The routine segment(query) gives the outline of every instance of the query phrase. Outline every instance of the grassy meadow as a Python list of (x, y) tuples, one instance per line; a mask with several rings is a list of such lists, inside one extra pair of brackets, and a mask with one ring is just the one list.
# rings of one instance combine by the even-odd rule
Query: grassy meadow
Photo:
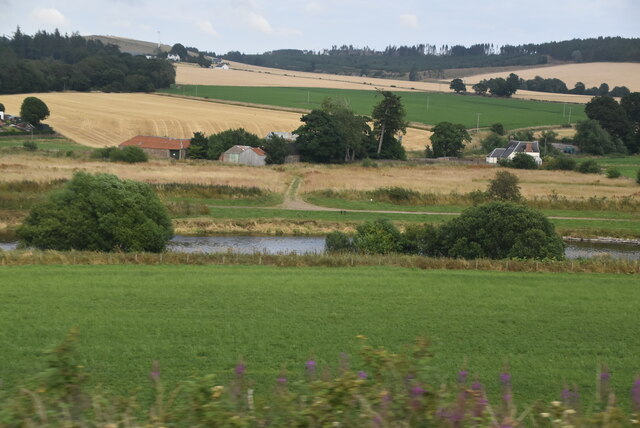
[(44, 137), (34, 136), (33, 138), (27, 137), (0, 137), (0, 151), (8, 151), (12, 149), (24, 150), (24, 143), (29, 142), (34, 142), (37, 146), (37, 152), (66, 152), (71, 151), (86, 152), (92, 150), (90, 147), (84, 146), (76, 143), (64, 137)]
[(420, 335), (432, 339), (437, 381), (452, 380), (464, 364), (496, 393), (503, 364), (510, 364), (517, 401), (529, 404), (535, 399), (555, 399), (565, 383), (576, 384), (582, 392), (592, 390), (598, 364), (607, 363), (613, 373), (613, 382), (624, 402), (631, 381), (640, 368), (637, 358), (640, 344), (636, 339), (640, 316), (636, 306), (640, 293), (635, 276), (600, 274), (538, 274), (461, 271), (429, 271), (383, 267), (353, 268), (281, 268), (250, 266), (53, 266), (0, 267), (0, 347), (2, 388), (12, 388), (45, 366), (42, 351), (61, 341), (68, 329), (78, 326), (81, 336), (80, 347), (81, 363), (89, 369), (92, 384), (120, 393), (128, 393), (146, 385), (153, 360), (159, 361), (163, 379), (171, 385), (190, 376), (214, 373), (223, 382), (239, 359), (246, 361), (248, 375), (256, 380), (257, 393), (263, 393), (284, 368), (293, 380), (303, 374), (305, 360), (315, 358), (321, 370), (337, 368), (340, 352), (349, 354), (356, 365), (357, 335), (367, 335), (371, 343), (399, 351)]
[[(398, 92), (406, 109), (408, 121), (433, 124), (443, 121), (461, 123), (468, 128), (475, 128), (478, 123), (478, 113), (480, 113), (479, 122), (481, 127), (487, 127), (496, 122), (501, 122), (508, 129), (549, 125), (559, 125), (569, 122), (569, 106), (557, 103), (451, 94), (414, 92)], [(267, 105), (294, 108), (311, 109), (318, 108), (326, 97), (345, 101), (357, 114), (370, 115), (374, 105), (379, 102), (380, 97), (376, 92), (364, 90), (330, 89), (324, 88), (264, 87), (210, 86), (180, 85), (163, 92), (175, 94)], [(583, 105), (571, 104), (571, 123), (586, 119)]]

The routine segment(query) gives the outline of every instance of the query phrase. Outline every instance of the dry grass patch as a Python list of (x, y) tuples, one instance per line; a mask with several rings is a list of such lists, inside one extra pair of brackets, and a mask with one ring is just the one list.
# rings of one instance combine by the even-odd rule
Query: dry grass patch
[(174, 233), (181, 235), (198, 235), (196, 236), (223, 234), (272, 235), (301, 236), (311, 235), (322, 236), (337, 230), (349, 234), (354, 233), (358, 222), (338, 222), (314, 220), (271, 219), (267, 220), (263, 219), (258, 220), (242, 219), (234, 220), (228, 219), (196, 218), (173, 219)]
[(48, 181), (64, 178), (69, 178), (77, 171), (83, 171), (91, 173), (108, 173), (116, 175), (121, 178), (141, 181), (151, 183), (188, 183), (210, 185), (227, 185), (237, 187), (258, 187), (266, 191), (283, 193), (286, 189), (290, 179), (287, 173), (274, 168), (264, 167), (259, 168), (244, 166), (229, 165), (211, 162), (195, 161), (184, 162), (152, 161), (142, 164), (131, 164), (104, 162), (64, 158), (50, 158), (19, 154), (4, 156), (0, 160), (1, 181), (19, 181), (23, 180)]
[[(300, 192), (311, 192), (325, 189), (340, 190), (373, 190), (377, 188), (396, 186), (423, 192), (442, 193), (465, 193), (475, 190), (485, 190), (490, 179), (494, 178), (497, 168), (483, 165), (467, 166), (431, 166), (420, 166), (368, 168), (357, 166), (339, 167), (311, 166), (300, 171), (305, 176)], [(637, 192), (637, 186), (629, 179), (608, 179), (601, 175), (581, 174), (573, 172), (536, 170), (532, 171), (522, 170), (508, 170), (519, 177), (522, 194), (527, 198), (547, 196), (554, 192), (570, 199), (595, 196), (619, 197), (632, 195)]]

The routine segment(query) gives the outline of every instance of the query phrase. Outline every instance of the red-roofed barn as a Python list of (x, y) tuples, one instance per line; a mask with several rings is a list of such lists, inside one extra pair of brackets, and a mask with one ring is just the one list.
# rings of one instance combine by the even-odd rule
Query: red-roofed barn
[(180, 139), (164, 137), (144, 136), (139, 135), (128, 140), (120, 144), (119, 147), (134, 146), (139, 147), (145, 151), (150, 157), (164, 159), (173, 159), (182, 160), (187, 158), (187, 151), (190, 145), (190, 139)]

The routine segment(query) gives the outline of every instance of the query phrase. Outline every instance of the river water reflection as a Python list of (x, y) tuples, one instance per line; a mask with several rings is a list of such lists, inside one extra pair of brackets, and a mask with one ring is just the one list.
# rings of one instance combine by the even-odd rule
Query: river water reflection
[[(324, 252), (324, 237), (232, 236), (221, 236), (199, 237), (183, 236), (177, 235), (167, 245), (167, 251), (186, 253), (207, 253), (232, 252), (247, 254), (257, 253), (274, 254), (320, 254)], [(567, 242), (565, 254), (570, 259), (598, 257), (610, 257), (615, 259), (640, 260), (640, 245), (634, 244), (583, 242)], [(7, 250), (15, 249), (18, 244), (14, 242), (6, 243), (0, 243), (0, 249)]]

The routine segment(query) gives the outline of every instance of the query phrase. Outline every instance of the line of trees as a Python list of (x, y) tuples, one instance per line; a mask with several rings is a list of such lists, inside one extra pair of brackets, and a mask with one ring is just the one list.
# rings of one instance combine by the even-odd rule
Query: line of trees
[[(506, 79), (501, 77), (489, 79), (484, 79), (471, 87), (477, 95), (484, 95), (488, 92), (494, 95), (508, 97), (516, 93), (518, 89), (541, 92), (586, 95), (601, 96), (608, 95), (614, 97), (622, 97), (632, 92), (625, 86), (617, 86), (611, 89), (607, 83), (603, 83), (598, 87), (587, 88), (584, 83), (580, 82), (576, 83), (573, 89), (568, 89), (566, 83), (559, 79), (555, 78), (543, 78), (537, 75), (532, 79), (524, 80), (514, 73), (511, 73)], [(467, 89), (463, 80), (459, 78), (455, 78), (450, 83), (450, 88), (457, 93), (466, 93)]]
[(544, 64), (548, 62), (548, 57), (564, 61), (583, 62), (605, 61), (634, 62), (640, 61), (640, 38), (600, 37), (538, 44), (510, 45), (497, 45), (481, 43), (467, 47), (460, 45), (446, 45), (438, 46), (426, 43), (409, 46), (388, 46), (383, 50), (376, 50), (369, 47), (355, 47), (351, 45), (334, 46), (320, 51), (288, 49), (270, 51), (262, 54), (249, 55), (233, 50), (222, 57), (226, 59), (256, 65), (302, 71), (313, 71), (340, 74), (352, 74), (376, 76), (392, 74), (405, 75), (413, 70), (416, 77), (419, 70), (428, 71), (455, 68), (517, 66)]
[(88, 40), (75, 33), (71, 35), (61, 35), (58, 30), (51, 33), (40, 31), (33, 36), (23, 34), (18, 26), (12, 38), (0, 37), (0, 93), (26, 93), (70, 90), (81, 91), (99, 90), (109, 92), (149, 92), (159, 88), (168, 87), (175, 82), (175, 70), (168, 61), (161, 59), (148, 59), (143, 56), (134, 56), (122, 53), (113, 45), (106, 45), (96, 40)]
[[(303, 160), (321, 163), (343, 163), (365, 158), (406, 160), (406, 153), (397, 134), (406, 132), (407, 123), (405, 119), (406, 113), (401, 101), (401, 97), (388, 91), (380, 91), (381, 101), (374, 107), (371, 118), (365, 116), (357, 115), (347, 106), (328, 98), (324, 100), (320, 109), (315, 109), (301, 118), (303, 125), (293, 132), (298, 135), (296, 143)], [(369, 126), (369, 121), (373, 121), (373, 129)]]

